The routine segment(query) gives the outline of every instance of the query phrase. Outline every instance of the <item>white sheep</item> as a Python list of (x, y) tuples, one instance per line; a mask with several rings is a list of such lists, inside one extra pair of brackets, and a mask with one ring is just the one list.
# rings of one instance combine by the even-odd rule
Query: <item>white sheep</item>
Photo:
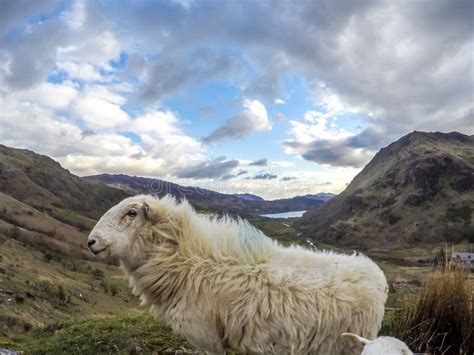
[(396, 338), (385, 336), (380, 337), (372, 341), (351, 333), (342, 333), (342, 339), (347, 342), (348, 346), (353, 349), (359, 354), (364, 355), (413, 355), (412, 351), (408, 347), (405, 343), (400, 340)]
[(117, 256), (134, 292), (140, 296), (143, 305), (150, 305), (155, 316), (166, 321), (176, 332), (184, 336), (194, 346), (212, 353), (224, 353), (228, 347), (251, 353), (298, 354), (340, 354), (350, 350), (339, 335), (344, 332), (354, 332), (370, 338), (376, 336), (383, 318), (387, 287), (385, 276), (378, 266), (365, 256), (336, 254), (332, 252), (314, 252), (297, 246), (283, 247), (243, 220), (200, 215), (185, 201), (178, 204), (173, 197), (155, 198), (144, 194), (126, 199), (105, 213), (89, 235), (88, 244), (91, 251), (100, 257)]

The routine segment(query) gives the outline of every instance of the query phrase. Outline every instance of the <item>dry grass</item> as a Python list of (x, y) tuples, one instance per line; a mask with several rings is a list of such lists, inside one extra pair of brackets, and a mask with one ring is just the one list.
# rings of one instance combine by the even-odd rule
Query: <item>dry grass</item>
[(405, 341), (414, 352), (427, 352), (435, 354), (474, 354), (474, 326), (473, 289), (470, 271), (454, 263), (446, 263), (441, 271), (436, 271), (426, 279), (415, 299), (405, 305), (404, 310), (395, 317), (392, 330), (395, 336)]

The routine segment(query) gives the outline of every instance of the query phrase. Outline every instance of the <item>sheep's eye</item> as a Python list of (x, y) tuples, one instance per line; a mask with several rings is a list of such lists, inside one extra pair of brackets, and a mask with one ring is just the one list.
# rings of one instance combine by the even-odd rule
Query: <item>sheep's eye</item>
[(137, 215), (137, 211), (132, 209), (133, 210), (129, 210), (127, 213), (127, 216), (134, 217), (138, 216)]

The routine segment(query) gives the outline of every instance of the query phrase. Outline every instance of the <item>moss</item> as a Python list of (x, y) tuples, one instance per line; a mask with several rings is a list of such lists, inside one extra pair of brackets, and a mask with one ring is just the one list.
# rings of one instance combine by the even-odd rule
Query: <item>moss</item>
[(146, 353), (155, 352), (161, 352), (182, 347), (190, 350), (191, 346), (184, 339), (174, 334), (170, 328), (155, 320), (149, 315), (142, 314), (137, 316), (127, 316), (90, 320), (74, 323), (56, 323), (33, 331), (28, 334), (17, 339), (16, 347), (28, 354), (95, 354), (99, 353), (116, 354), (128, 354), (137, 346), (143, 349)]

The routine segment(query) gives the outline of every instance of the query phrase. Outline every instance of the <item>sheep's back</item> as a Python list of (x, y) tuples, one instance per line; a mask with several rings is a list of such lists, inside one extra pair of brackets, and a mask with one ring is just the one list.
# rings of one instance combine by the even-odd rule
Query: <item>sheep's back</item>
[(311, 252), (306, 250), (290, 248), (282, 251), (266, 264), (249, 266), (233, 279), (233, 283), (239, 286), (232, 289), (232, 294), (224, 292), (225, 303), (223, 312), (226, 312), (224, 323), (231, 324), (226, 330), (231, 345), (251, 352), (274, 352), (295, 351), (299, 353), (311, 352), (322, 353), (336, 349), (343, 351), (345, 347), (340, 341), (340, 335), (344, 332), (354, 332), (370, 338), (375, 337), (380, 327), (383, 316), (386, 297), (386, 282), (384, 274), (376, 264), (366, 257)]

